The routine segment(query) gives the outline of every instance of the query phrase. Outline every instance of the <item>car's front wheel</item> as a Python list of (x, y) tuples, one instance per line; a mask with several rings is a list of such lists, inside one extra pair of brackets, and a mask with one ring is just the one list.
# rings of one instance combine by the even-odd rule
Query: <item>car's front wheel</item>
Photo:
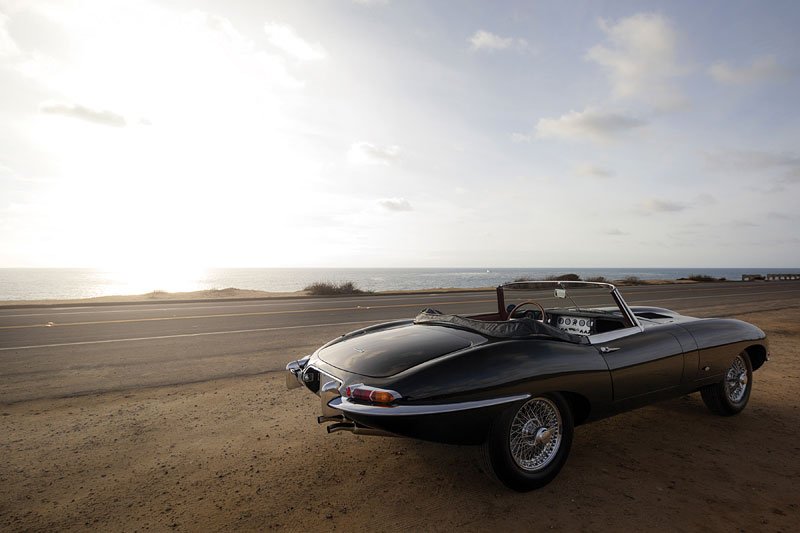
[(522, 492), (540, 488), (553, 480), (566, 462), (573, 436), (573, 418), (568, 404), (562, 395), (554, 393), (532, 398), (505, 411), (494, 423), (484, 446), (484, 457), (498, 479), (509, 488)]
[(752, 365), (747, 352), (743, 352), (736, 356), (726, 371), (722, 381), (713, 385), (709, 385), (701, 389), (701, 395), (704, 402), (711, 411), (722, 416), (732, 416), (742, 411), (748, 402), (752, 386)]

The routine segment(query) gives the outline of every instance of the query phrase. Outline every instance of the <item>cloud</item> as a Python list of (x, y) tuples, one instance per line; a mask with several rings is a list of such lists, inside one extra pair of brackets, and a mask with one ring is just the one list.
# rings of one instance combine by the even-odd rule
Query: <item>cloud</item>
[(606, 42), (590, 48), (585, 57), (606, 69), (615, 96), (619, 98), (628, 98), (641, 100), (663, 109), (673, 109), (685, 105), (685, 97), (675, 83), (675, 79), (686, 71), (677, 62), (677, 36), (669, 20), (660, 14), (643, 13), (619, 20), (615, 25), (603, 20), (598, 21), (600, 28), (606, 35)]
[(606, 168), (591, 164), (586, 163), (584, 164), (580, 164), (575, 167), (576, 174), (580, 176), (602, 178), (609, 178), (615, 175), (614, 171)]
[(15, 41), (11, 36), (8, 30), (8, 25), (9, 17), (0, 12), (0, 58), (5, 57), (11, 57), (19, 54), (20, 50)]
[(251, 51), (254, 45), (240, 33), (227, 18), (210, 13), (199, 11), (193, 11), (190, 16), (192, 20), (202, 23), (210, 30), (216, 34), (222, 35), (229, 45), (240, 51)]
[(629, 235), (629, 233), (619, 230), (621, 229), (615, 228), (611, 228), (603, 232), (607, 235), (614, 236), (622, 236)]
[(396, 145), (382, 146), (375, 145), (364, 141), (360, 141), (352, 144), (348, 152), (348, 160), (352, 163), (358, 165), (390, 165), (398, 159), (400, 154), (400, 147)]
[(320, 60), (325, 58), (327, 54), (323, 47), (317, 43), (313, 45), (299, 37), (293, 28), (285, 24), (267, 22), (264, 26), (264, 30), (270, 43), (290, 56), (301, 61), (307, 61)]
[(4, 176), (13, 177), (17, 174), (16, 173), (11, 167), (7, 165), (2, 162), (0, 162), (0, 176)]
[(706, 193), (702, 193), (697, 196), (695, 200), (696, 205), (704, 206), (713, 205), (717, 203), (717, 199), (713, 195)]
[(684, 210), (688, 207), (684, 204), (667, 200), (663, 200), (655, 198), (651, 198), (644, 201), (642, 204), (643, 209), (648, 212), (657, 212), (661, 213), (670, 212), (679, 212)]
[(713, 79), (720, 83), (727, 84), (737, 84), (741, 85), (746, 84), (787, 79), (790, 75), (790, 71), (784, 67), (778, 64), (773, 56), (765, 56), (755, 59), (748, 65), (738, 67), (732, 66), (725, 62), (717, 62), (709, 68), (709, 73)]
[(706, 153), (706, 160), (713, 166), (725, 170), (743, 169), (746, 170), (759, 170), (772, 167), (800, 167), (800, 156), (789, 153), (770, 152), (754, 150), (728, 150), (716, 152)]
[(389, 0), (352, 0), (353, 2), (354, 3), (365, 6), (389, 5)]
[(572, 111), (558, 118), (552, 119), (544, 118), (539, 120), (536, 127), (536, 138), (577, 139), (586, 139), (598, 141), (604, 141), (609, 140), (628, 131), (644, 126), (647, 122), (637, 118), (617, 113), (600, 111), (595, 109), (588, 108), (582, 112)]
[(484, 30), (477, 30), (469, 39), (472, 50), (482, 50), (491, 51), (511, 49), (517, 49), (522, 50), (530, 48), (527, 41), (525, 39), (509, 37), (503, 37)]
[(747, 173), (751, 172), (778, 171), (782, 174), (780, 181), (784, 183), (800, 183), (800, 156), (792, 153), (782, 152), (770, 152), (754, 150), (724, 150), (726, 151), (710, 152), (705, 154), (706, 162), (714, 169), (727, 172)]
[[(267, 52), (256, 47), (255, 42), (240, 32), (236, 28), (227, 18), (210, 13), (194, 10), (186, 18), (193, 28), (200, 31), (192, 34), (192, 45), (196, 47), (195, 55), (204, 55), (211, 61), (223, 59), (225, 67), (234, 71), (236, 76), (223, 77), (225, 83), (235, 84), (234, 78), (256, 78), (252, 80), (270, 87), (276, 84), (285, 88), (298, 89), (304, 87), (304, 82), (296, 78), (288, 72), (285, 58), (277, 54)], [(203, 72), (197, 72), (190, 68), (186, 72), (205, 78), (209, 69), (205, 68)], [(249, 90), (260, 90), (251, 83)], [(179, 57), (175, 59), (184, 61), (188, 58)], [(215, 77), (221, 77), (218, 72)], [(193, 83), (188, 80), (184, 83)]]
[(123, 116), (106, 110), (96, 110), (76, 104), (66, 104), (54, 102), (45, 102), (40, 105), (40, 111), (47, 114), (52, 114), (65, 116), (82, 120), (105, 126), (121, 127), (125, 127), (127, 123)]
[(739, 227), (758, 227), (758, 224), (755, 223), (749, 220), (743, 219), (736, 219), (732, 221), (733, 224)]
[(410, 203), (407, 199), (403, 198), (388, 198), (386, 199), (382, 199), (378, 201), (378, 204), (385, 209), (391, 211), (399, 212), (406, 211), (412, 211), (413, 209)]

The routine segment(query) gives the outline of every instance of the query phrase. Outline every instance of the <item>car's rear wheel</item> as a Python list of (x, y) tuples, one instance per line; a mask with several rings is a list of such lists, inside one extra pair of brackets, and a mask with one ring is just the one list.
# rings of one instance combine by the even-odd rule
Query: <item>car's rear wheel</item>
[(568, 404), (561, 394), (553, 393), (532, 398), (503, 412), (493, 425), (484, 447), (484, 456), (488, 465), (499, 480), (510, 488), (522, 492), (542, 487), (554, 479), (565, 463), (571, 446), (573, 431), (573, 418)]
[(732, 416), (742, 411), (747, 404), (752, 387), (752, 365), (747, 352), (743, 352), (736, 356), (726, 371), (722, 381), (718, 383), (704, 387), (701, 391), (702, 398), (707, 407), (714, 413), (724, 416)]

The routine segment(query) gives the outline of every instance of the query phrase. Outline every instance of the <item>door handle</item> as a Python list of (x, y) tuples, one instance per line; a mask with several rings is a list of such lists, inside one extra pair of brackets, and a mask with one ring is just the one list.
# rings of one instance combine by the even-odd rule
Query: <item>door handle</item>
[(621, 348), (617, 347), (612, 347), (604, 346), (600, 348), (601, 353), (605, 354), (617, 351)]

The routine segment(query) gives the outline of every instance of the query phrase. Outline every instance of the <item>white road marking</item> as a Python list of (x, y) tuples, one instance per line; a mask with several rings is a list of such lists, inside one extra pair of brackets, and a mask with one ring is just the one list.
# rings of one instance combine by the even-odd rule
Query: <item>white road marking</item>
[[(66, 343), (60, 343), (11, 347), (0, 347), (0, 351), (5, 351), (69, 346), (99, 344), (163, 339), (231, 334), (254, 332), (277, 331), (321, 327), (376, 323), (390, 321), (391, 319), (356, 321), (335, 323), (291, 326), (210, 332), (167, 335), (159, 336), (101, 340), (91, 341), (81, 341)], [(694, 300), (708, 298), (708, 296), (688, 296), (676, 298), (664, 298), (656, 301), (646, 300), (635, 302), (627, 302), (631, 305), (656, 304), (666, 301)], [(739, 293), (716, 296), (720, 297), (728, 297), (757, 295), (793, 293), (800, 291), (800, 288), (780, 291), (771, 291), (745, 294)], [(384, 306), (387, 307), (406, 307), (402, 306)]]
[[(224, 308), (254, 307), (307, 304), (313, 302), (336, 303), (346, 303), (360, 301), (372, 301), (378, 299), (382, 301), (389, 301), (406, 300), (413, 297), (426, 297), (425, 299), (457, 298), (461, 297), (465, 298), (474, 297), (482, 291), (474, 291), (467, 293), (453, 293), (422, 295), (417, 294), (385, 297), (378, 296), (372, 297), (363, 297), (340, 299), (336, 298), (328, 299), (307, 299), (272, 301), (262, 301), (258, 303), (226, 302), (228, 304), (183, 306), (185, 304), (171, 304), (175, 307), (160, 307), (156, 308), (145, 305), (138, 305), (134, 306), (121, 302), (118, 306), (128, 306), (124, 309), (104, 309), (105, 305), (93, 307), (89, 306), (76, 309), (89, 309), (80, 311), (66, 311), (73, 308), (50, 308), (48, 312), (43, 312), (20, 314), (0, 314), (0, 318), (32, 317), (41, 316), (52, 316), (54, 310), (59, 315), (95, 314), (112, 313), (151, 312), (170, 312), (188, 310)], [(162, 305), (167, 305), (169, 302), (158, 302)]]
[[(420, 308), (420, 303), (412, 303), (408, 304), (378, 305), (370, 307), (340, 307), (301, 309), (279, 310), (239, 313), (224, 313), (212, 315), (194, 315), (159, 317), (107, 320), (67, 323), (59, 323), (49, 322), (45, 324), (28, 324), (0, 326), (0, 330), (23, 329), (28, 329), (46, 327), (62, 327), (127, 323), (192, 320), (215, 318), (225, 318), (249, 316), (304, 314), (337, 311), (360, 311), (372, 309), (381, 309), (415, 307)], [(449, 305), (493, 302), (491, 300), (460, 300), (462, 301), (441, 302), (437, 305)]]
[(374, 320), (319, 324), (290, 326), (237, 330), (182, 334), (116, 339), (47, 344), (43, 345), (34, 345), (10, 347), (0, 347), (0, 351), (6, 351), (30, 349), (86, 345), (141, 341), (188, 337), (192, 337), (259, 332), (275, 331), (326, 327), (377, 323), (382, 322), (387, 322), (386, 318), (385, 319)]

